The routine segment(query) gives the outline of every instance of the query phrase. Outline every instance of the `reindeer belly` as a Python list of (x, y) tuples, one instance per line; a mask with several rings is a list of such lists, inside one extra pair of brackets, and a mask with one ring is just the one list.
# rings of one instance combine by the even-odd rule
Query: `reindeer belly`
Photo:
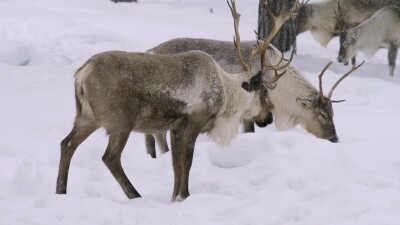
[(186, 104), (178, 100), (169, 98), (163, 99), (150, 99), (146, 101), (141, 100), (138, 107), (139, 109), (132, 129), (135, 131), (150, 133), (164, 131), (176, 128), (187, 115), (184, 111)]

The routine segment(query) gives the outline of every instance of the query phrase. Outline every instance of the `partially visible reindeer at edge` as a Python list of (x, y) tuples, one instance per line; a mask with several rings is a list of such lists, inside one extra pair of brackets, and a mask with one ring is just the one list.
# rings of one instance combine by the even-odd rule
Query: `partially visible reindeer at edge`
[(390, 6), (381, 9), (378, 11), (370, 18), (353, 28), (344, 31), (340, 36), (340, 48), (338, 58), (338, 62), (344, 62), (355, 55), (359, 51), (364, 53), (367, 57), (371, 57), (375, 54), (377, 50), (383, 46), (388, 46), (389, 75), (393, 76), (396, 63), (398, 48), (400, 45), (400, 7)]
[[(321, 2), (301, 4), (298, 11), (298, 15), (295, 20), (298, 28), (297, 35), (306, 31), (310, 31), (315, 40), (323, 46), (325, 47), (333, 37), (340, 36), (344, 28), (346, 29), (354, 27), (361, 23), (367, 19), (380, 9), (387, 6), (400, 6), (400, 0), (329, 0)], [(336, 12), (341, 11), (341, 23), (338, 22)], [(355, 58), (352, 58), (353, 66), (355, 63)], [(348, 61), (340, 61), (346, 63)]]

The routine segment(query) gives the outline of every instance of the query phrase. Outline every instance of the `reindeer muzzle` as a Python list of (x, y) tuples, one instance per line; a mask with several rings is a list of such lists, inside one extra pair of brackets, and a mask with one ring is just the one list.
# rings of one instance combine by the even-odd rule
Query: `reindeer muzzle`
[(273, 120), (273, 117), (271, 112), (269, 112), (267, 116), (264, 120), (261, 121), (257, 120), (253, 121), (255, 122), (257, 126), (262, 128), (268, 126), (266, 125), (272, 124)]
[(339, 56), (337, 58), (337, 62), (341, 63), (345, 63), (346, 62), (344, 58), (345, 57)]
[(335, 136), (330, 138), (329, 137), (329, 141), (333, 143), (337, 143), (339, 140), (337, 136)]

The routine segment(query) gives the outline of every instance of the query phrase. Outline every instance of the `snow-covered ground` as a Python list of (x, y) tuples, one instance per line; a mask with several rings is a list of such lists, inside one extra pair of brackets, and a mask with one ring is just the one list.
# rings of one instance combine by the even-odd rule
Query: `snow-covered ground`
[[(171, 203), (173, 176), (170, 152), (154, 160), (145, 153), (143, 134), (132, 134), (123, 154), (123, 167), (143, 198), (128, 200), (101, 160), (108, 141), (103, 130), (99, 130), (80, 146), (71, 163), (67, 195), (54, 195), (60, 151), (59, 142), (70, 132), (75, 112), (73, 81), (73, 73), (87, 58), (96, 53), (108, 50), (144, 51), (164, 41), (177, 37), (200, 37), (232, 41), (233, 27), (230, 13), (225, 0), (143, 0), (136, 4), (115, 4), (108, 0), (0, 0), (0, 224), (67, 224), (144, 224), (187, 224), (288, 225), (292, 224), (317, 225), (400, 225), (400, 76), (400, 68), (396, 69), (394, 78), (388, 76), (386, 50), (382, 50), (339, 86), (334, 94), (334, 99), (347, 99), (344, 103), (334, 105), (336, 127), (341, 143), (334, 144), (314, 137), (300, 128), (279, 133), (272, 125), (253, 134), (240, 134), (229, 147), (220, 148), (205, 136), (200, 137), (196, 147), (190, 182), (191, 197), (180, 203)], [(335, 60), (339, 42), (335, 38), (326, 49), (318, 45), (308, 32), (298, 37), (298, 54), (293, 62), (314, 85), (318, 83), (317, 75), (329, 60)], [(237, 7), (242, 15), (240, 27), (242, 39), (253, 39), (256, 25), (258, 0), (237, 0)], [(348, 68), (335, 63), (324, 77), (324, 86), (327, 91)]]

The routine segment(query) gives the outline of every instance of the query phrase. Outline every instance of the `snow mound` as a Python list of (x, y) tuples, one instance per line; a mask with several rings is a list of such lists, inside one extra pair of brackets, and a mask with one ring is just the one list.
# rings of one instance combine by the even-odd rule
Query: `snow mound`
[(30, 52), (27, 46), (26, 46), (22, 43), (15, 41), (0, 39), (0, 62), (17, 66), (24, 66), (28, 64), (31, 58)]

